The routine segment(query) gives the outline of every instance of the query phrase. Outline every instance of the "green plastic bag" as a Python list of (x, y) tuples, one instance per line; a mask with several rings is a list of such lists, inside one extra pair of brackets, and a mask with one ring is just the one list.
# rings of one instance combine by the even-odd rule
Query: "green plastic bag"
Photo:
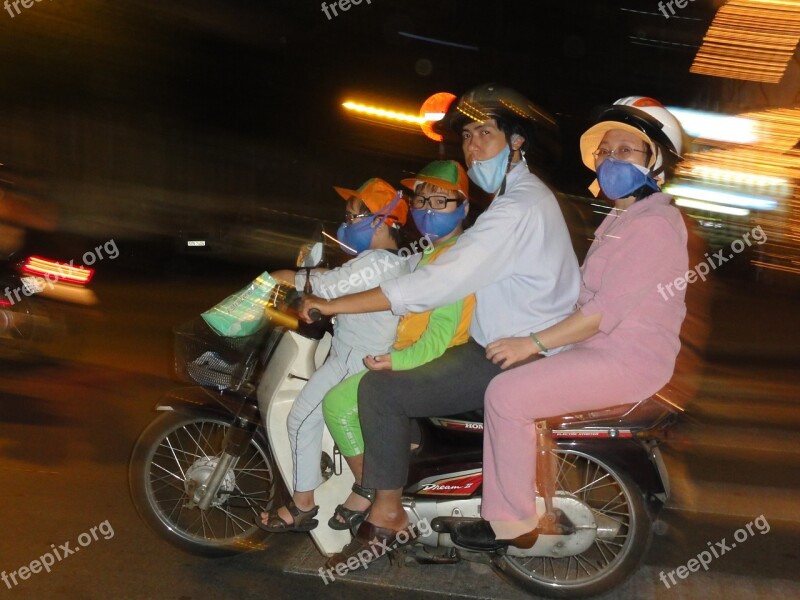
[(266, 324), (265, 308), (270, 297), (277, 289), (278, 283), (265, 271), (250, 284), (241, 290), (225, 299), (201, 315), (205, 322), (220, 335), (228, 337), (241, 337), (253, 334)]

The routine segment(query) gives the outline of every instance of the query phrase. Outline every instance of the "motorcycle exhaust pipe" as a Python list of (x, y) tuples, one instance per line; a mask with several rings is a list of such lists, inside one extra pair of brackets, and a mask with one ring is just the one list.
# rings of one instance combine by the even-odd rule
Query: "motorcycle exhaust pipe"
[(453, 525), (457, 523), (472, 522), (479, 521), (482, 519), (471, 517), (437, 517), (432, 520), (430, 524), (433, 531), (442, 534), (449, 534)]

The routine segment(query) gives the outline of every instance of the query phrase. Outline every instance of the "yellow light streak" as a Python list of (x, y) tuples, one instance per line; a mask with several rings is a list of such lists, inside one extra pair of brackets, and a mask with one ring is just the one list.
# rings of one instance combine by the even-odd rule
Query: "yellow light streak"
[(795, 0), (732, 0), (720, 7), (689, 70), (694, 73), (744, 80), (776, 83), (780, 81), (800, 39), (800, 4)]
[(426, 122), (426, 119), (419, 116), (379, 107), (366, 105), (361, 103), (350, 101), (346, 101), (342, 105), (345, 109), (359, 114), (386, 120), (394, 121), (416, 125), (419, 125)]
[(738, 208), (705, 202), (697, 200), (693, 200), (682, 198), (676, 198), (674, 203), (678, 206), (711, 212), (739, 216), (744, 216), (748, 215), (750, 211), (746, 209)]

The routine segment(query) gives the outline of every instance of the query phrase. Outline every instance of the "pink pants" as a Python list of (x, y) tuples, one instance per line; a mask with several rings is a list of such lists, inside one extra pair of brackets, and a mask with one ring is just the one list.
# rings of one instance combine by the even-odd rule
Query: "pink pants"
[(635, 376), (643, 370), (621, 362), (611, 349), (589, 347), (578, 345), (572, 349), (507, 371), (495, 377), (487, 389), (485, 399), (485, 415), (482, 517), (490, 521), (528, 521), (536, 515), (535, 501), (536, 489), (536, 441), (535, 422), (541, 419), (569, 413), (640, 401), (658, 391), (666, 383)]

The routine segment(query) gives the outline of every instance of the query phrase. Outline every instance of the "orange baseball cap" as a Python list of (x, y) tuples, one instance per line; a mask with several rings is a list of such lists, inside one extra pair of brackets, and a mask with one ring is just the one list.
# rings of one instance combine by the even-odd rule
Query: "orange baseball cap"
[[(334, 190), (347, 201), (352, 197), (360, 199), (369, 209), (374, 214), (386, 214), (386, 210), (398, 196), (399, 192), (388, 183), (380, 178), (371, 178), (364, 182), (359, 188), (355, 190), (334, 186)], [(392, 219), (401, 225), (405, 224), (408, 214), (408, 204), (400, 198), (394, 205), (385, 218)]]

